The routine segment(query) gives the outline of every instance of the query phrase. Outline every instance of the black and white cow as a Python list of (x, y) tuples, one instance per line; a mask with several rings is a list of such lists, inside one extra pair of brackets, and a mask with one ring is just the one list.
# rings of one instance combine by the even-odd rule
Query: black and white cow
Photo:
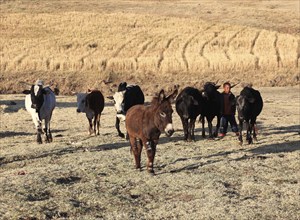
[[(77, 96), (77, 111), (78, 113), (83, 112), (81, 113), (86, 113), (86, 116), (89, 122), (89, 131), (90, 135), (94, 133), (95, 134), (99, 135), (100, 120), (101, 114), (104, 108), (104, 98), (102, 93), (98, 90), (88, 90), (88, 92), (86, 93), (78, 93)], [(97, 126), (97, 134), (96, 131), (96, 124)], [(94, 117), (94, 122), (93, 120)]]
[(203, 98), (201, 93), (198, 89), (190, 87), (185, 87), (180, 93), (177, 97), (176, 100), (176, 110), (181, 119), (183, 127), (184, 133), (184, 140), (189, 141), (195, 141), (194, 131), (196, 118), (203, 112)]
[(120, 121), (125, 121), (126, 115), (126, 113), (132, 106), (140, 104), (144, 104), (144, 99), (145, 101), (144, 95), (141, 89), (138, 85), (127, 85), (127, 83), (126, 82), (122, 82), (118, 87), (118, 91), (112, 96), (108, 97), (106, 97), (114, 101), (114, 105), (117, 113), (115, 126), (117, 130), (120, 137), (124, 138), (125, 136), (120, 130)]
[(236, 97), (236, 101), (238, 114), (239, 124), (239, 140), (241, 145), (243, 142), (242, 135), (243, 123), (245, 120), (247, 131), (246, 139), (250, 145), (253, 141), (251, 136), (252, 130), (253, 132), (253, 137), (256, 141), (257, 132), (256, 125), (256, 120), (257, 116), (261, 113), (263, 106), (263, 101), (259, 91), (256, 90), (250, 87), (244, 87), (239, 96)]
[(44, 130), (45, 136), (45, 141), (48, 143), (53, 141), (52, 136), (50, 128), (50, 122), (52, 115), (54, 109), (56, 104), (56, 100), (54, 92), (48, 87), (44, 87), (42, 80), (37, 80), (35, 85), (32, 85), (30, 90), (24, 90), (23, 93), (26, 94), (25, 101), (25, 107), (27, 111), (31, 114), (33, 121), (37, 130), (37, 141), (40, 145), (42, 142), (41, 134), (43, 133), (42, 128), (42, 120), (45, 120), (45, 126)]

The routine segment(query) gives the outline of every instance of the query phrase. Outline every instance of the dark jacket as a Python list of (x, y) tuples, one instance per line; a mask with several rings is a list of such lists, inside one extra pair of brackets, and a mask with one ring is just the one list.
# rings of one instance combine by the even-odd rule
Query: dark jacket
[[(236, 107), (235, 97), (233, 93), (231, 93), (227, 94), (223, 92), (222, 94), (221, 92), (221, 101), (220, 99), (221, 105), (221, 115), (235, 115)], [(229, 96), (228, 99), (229, 102), (226, 104), (229, 106), (226, 106), (225, 106), (226, 102), (225, 99), (227, 95)], [(231, 114), (226, 114), (225, 110), (226, 112), (226, 107), (227, 107), (227, 110), (229, 107), (229, 113)]]

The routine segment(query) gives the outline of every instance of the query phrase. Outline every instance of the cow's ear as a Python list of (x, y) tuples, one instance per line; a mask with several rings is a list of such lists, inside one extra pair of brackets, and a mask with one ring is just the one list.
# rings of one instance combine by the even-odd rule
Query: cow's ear
[(173, 93), (167, 97), (167, 98), (169, 102), (173, 102), (175, 99), (178, 93), (178, 91), (176, 88)]
[(93, 91), (91, 89), (87, 89), (87, 93), (89, 93)]
[(21, 93), (26, 94), (30, 94), (31, 92), (31, 90), (25, 90)]
[(165, 98), (165, 93), (163, 89), (159, 92), (158, 96), (158, 100), (160, 104)]
[(113, 96), (108, 96), (106, 97), (110, 100), (114, 100)]
[(218, 89), (222, 86), (220, 85), (215, 85), (215, 88)]

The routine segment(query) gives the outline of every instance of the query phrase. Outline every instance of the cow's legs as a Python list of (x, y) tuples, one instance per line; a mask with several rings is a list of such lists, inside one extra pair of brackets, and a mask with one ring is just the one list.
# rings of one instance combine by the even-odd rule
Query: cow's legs
[(130, 143), (131, 147), (131, 152), (133, 152), (135, 161), (136, 166), (135, 164), (136, 169), (141, 169), (140, 161), (141, 159), (141, 149), (142, 147), (139, 139), (138, 141), (135, 137), (129, 136)]
[(195, 140), (195, 134), (194, 136), (195, 126), (196, 119), (197, 118), (193, 119), (192, 123), (192, 127), (191, 131), (192, 133), (191, 134), (192, 140), (196, 141)]
[(184, 134), (184, 140), (187, 140), (188, 136), (188, 120), (184, 118), (182, 116), (180, 117), (182, 122)]
[(37, 132), (37, 143), (42, 144), (42, 140), (41, 136), (43, 132), (42, 130), (42, 126), (41, 121), (35, 116), (37, 115), (32, 114), (32, 118), (36, 128)]
[(154, 174), (154, 172), (153, 165), (156, 152), (156, 147), (157, 143), (153, 142), (155, 141), (149, 140), (147, 142), (143, 141), (143, 145), (145, 146), (148, 159), (147, 166), (147, 168), (148, 172)]
[(89, 134), (92, 135), (93, 131), (92, 125), (93, 127), (92, 118), (88, 118), (89, 124)]
[(100, 133), (99, 131), (100, 127), (100, 122), (101, 114), (98, 114), (97, 119), (97, 135), (101, 134)]
[(247, 130), (246, 139), (248, 142), (248, 144), (251, 144), (252, 142), (251, 131), (252, 127), (250, 122), (248, 121), (246, 121), (246, 128)]
[(257, 140), (257, 131), (256, 120), (252, 120), (251, 122), (252, 126), (253, 138), (256, 142)]
[(212, 119), (211, 118), (207, 118), (208, 125), (209, 131), (209, 138), (213, 138), (212, 129)]
[(243, 120), (239, 120), (239, 137), (240, 145), (242, 145), (243, 141), (242, 135), (243, 125)]
[(188, 141), (193, 141), (195, 140), (194, 133), (195, 123), (195, 119), (190, 119), (188, 128), (188, 132), (189, 136), (188, 137)]
[(202, 125), (202, 136), (204, 139), (206, 135), (205, 134), (205, 117), (204, 116), (200, 116), (199, 120), (201, 121)]
[(123, 138), (125, 138), (125, 136), (120, 130), (120, 120), (117, 116), (116, 119), (116, 121), (115, 126), (118, 132), (118, 135)]
[(219, 130), (221, 117), (219, 116), (217, 116), (217, 123), (216, 128), (213, 135), (215, 136), (213, 137), (217, 137), (218, 136), (218, 132)]

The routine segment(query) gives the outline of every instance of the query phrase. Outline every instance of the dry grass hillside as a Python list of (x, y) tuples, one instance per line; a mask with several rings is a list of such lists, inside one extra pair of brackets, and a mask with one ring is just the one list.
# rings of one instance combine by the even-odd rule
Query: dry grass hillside
[[(125, 80), (145, 85), (150, 93), (153, 88), (175, 84), (196, 86), (205, 81), (217, 79), (251, 83), (262, 86), (277, 86), (294, 85), (299, 83), (300, 48), (299, 1), (213, 1), (153, 1), (70, 1), (20, 0), (22, 1), (1, 1), (0, 46), (0, 92), (19, 92), (23, 89), (18, 82), (33, 82), (37, 78), (42, 78), (58, 86), (64, 94), (92, 87), (100, 88), (109, 94), (117, 82)], [(102, 82), (114, 82), (108, 85)]]

